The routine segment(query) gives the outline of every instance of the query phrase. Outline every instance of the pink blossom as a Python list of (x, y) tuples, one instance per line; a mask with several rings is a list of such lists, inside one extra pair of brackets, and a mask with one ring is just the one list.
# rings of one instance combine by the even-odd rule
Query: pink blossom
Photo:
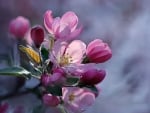
[(99, 83), (105, 78), (106, 72), (103, 70), (92, 69), (92, 66), (91, 69), (89, 69), (83, 73), (81, 79), (81, 83), (85, 84), (86, 85), (94, 85)]
[(67, 110), (68, 111), (70, 112), (68, 113), (80, 113), (84, 111), (90, 106), (94, 103), (95, 99), (95, 94), (88, 90), (82, 88), (74, 87), (64, 87), (62, 90), (63, 94), (62, 98), (64, 102), (64, 105)]
[(41, 44), (44, 40), (44, 29), (42, 28), (43, 27), (39, 25), (34, 27), (31, 29), (31, 39), (33, 40), (34, 44), (37, 48), (39, 48)]
[(8, 107), (9, 107), (8, 103), (3, 103), (5, 104), (0, 104), (0, 113), (7, 113)]
[(28, 19), (24, 17), (20, 16), (18, 16), (18, 17), (12, 20), (9, 25), (9, 32), (17, 38), (23, 38), (29, 29), (30, 28), (30, 24)]
[(87, 47), (86, 54), (88, 58), (89, 61), (95, 63), (101, 63), (106, 61), (112, 57), (112, 53), (111, 50), (108, 45), (101, 40), (99, 39), (97, 39), (89, 43), (89, 45)]
[(78, 24), (78, 18), (76, 14), (74, 12), (70, 11), (66, 12), (61, 18), (59, 17), (53, 18), (52, 13), (52, 12), (53, 11), (50, 10), (46, 11), (46, 12), (44, 16), (44, 25), (47, 30), (50, 34), (55, 35), (53, 36), (57, 39), (60, 39), (71, 40), (75, 38), (79, 35), (81, 31), (81, 27), (79, 28), (77, 28)]
[(53, 107), (56, 107), (59, 103), (60, 105), (60, 101), (57, 96), (54, 96), (50, 94), (45, 94), (43, 97), (43, 101), (45, 105)]
[(66, 66), (70, 64), (80, 64), (82, 62), (83, 56), (84, 55), (86, 50), (86, 46), (85, 43), (79, 40), (76, 40), (72, 41), (69, 45), (67, 42), (63, 42), (58, 40), (58, 42), (57, 40), (53, 48), (53, 55), (55, 58), (55, 59), (60, 66)]

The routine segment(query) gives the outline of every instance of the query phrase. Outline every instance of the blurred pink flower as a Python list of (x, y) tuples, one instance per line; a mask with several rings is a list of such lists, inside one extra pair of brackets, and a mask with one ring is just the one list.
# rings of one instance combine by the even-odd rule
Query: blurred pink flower
[(53, 11), (50, 10), (46, 11), (46, 12), (44, 16), (44, 25), (49, 33), (53, 35), (55, 35), (53, 36), (57, 39), (60, 39), (71, 40), (75, 38), (79, 35), (81, 31), (81, 27), (79, 28), (77, 28), (78, 24), (78, 18), (76, 14), (74, 12), (70, 11), (66, 12), (61, 18), (59, 17), (53, 18), (52, 13), (52, 12)]
[(43, 97), (43, 101), (45, 105), (53, 107), (56, 107), (59, 103), (60, 105), (60, 101), (58, 97), (56, 96), (54, 96), (50, 94), (45, 94)]
[(29, 29), (30, 28), (30, 24), (28, 19), (24, 17), (20, 16), (18, 16), (18, 17), (12, 20), (11, 21), (9, 25), (9, 32), (17, 38), (23, 38)]
[(86, 70), (82, 75), (81, 78), (81, 83), (85, 84), (86, 85), (94, 85), (99, 83), (105, 78), (106, 72), (103, 70), (92, 69), (92, 66), (91, 69)]
[(44, 28), (43, 30), (42, 26), (38, 25), (34, 27), (31, 29), (31, 39), (33, 40), (34, 44), (37, 48), (39, 48), (41, 44), (44, 40)]
[(4, 104), (0, 104), (0, 113), (7, 113), (8, 107), (9, 107), (8, 103), (2, 103)]
[(19, 106), (15, 107), (15, 108), (13, 112), (14, 113), (25, 113), (24, 107), (22, 106)]
[(101, 63), (106, 61), (112, 57), (112, 53), (111, 50), (108, 45), (101, 40), (99, 39), (97, 39), (89, 43), (87, 47), (86, 54), (88, 58), (89, 61), (95, 63)]
[(66, 66), (70, 64), (80, 64), (82, 61), (83, 55), (84, 55), (86, 51), (86, 47), (85, 43), (79, 40), (76, 40), (72, 41), (69, 45), (67, 42), (63, 42), (58, 40), (58, 42), (57, 40), (53, 48), (53, 55), (56, 59), (57, 63), (61, 65), (59, 66)]
[(63, 94), (62, 98), (64, 102), (64, 105), (68, 112), (69, 110), (69, 113), (80, 113), (84, 111), (90, 106), (94, 103), (95, 99), (95, 94), (91, 92), (88, 90), (82, 88), (74, 87), (64, 87), (62, 90)]

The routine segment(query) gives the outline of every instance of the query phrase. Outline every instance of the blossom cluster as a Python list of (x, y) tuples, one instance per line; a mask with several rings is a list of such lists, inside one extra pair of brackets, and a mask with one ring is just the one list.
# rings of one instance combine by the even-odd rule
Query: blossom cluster
[(31, 66), (36, 70), (36, 74), (30, 73), (30, 75), (40, 80), (40, 84), (39, 82), (40, 97), (43, 102), (46, 106), (54, 107), (63, 106), (63, 112), (70, 113), (81, 113), (87, 109), (87, 107), (91, 106), (94, 102), (99, 93), (99, 89), (97, 88), (97, 84), (101, 83), (105, 77), (106, 73), (105, 70), (99, 69), (94, 64), (102, 63), (110, 59), (112, 55), (111, 50), (107, 43), (104, 42), (99, 38), (92, 41), (87, 45), (82, 41), (76, 38), (81, 34), (82, 28), (79, 24), (78, 17), (74, 12), (70, 11), (66, 12), (62, 17), (53, 17), (51, 10), (47, 10), (44, 15), (44, 27), (37, 25), (30, 28), (29, 21), (25, 18), (21, 16), (13, 20), (10, 24), (9, 29), (10, 33), (16, 37), (25, 37), (29, 46), (19, 46), (20, 50), (26, 54), (29, 58)]

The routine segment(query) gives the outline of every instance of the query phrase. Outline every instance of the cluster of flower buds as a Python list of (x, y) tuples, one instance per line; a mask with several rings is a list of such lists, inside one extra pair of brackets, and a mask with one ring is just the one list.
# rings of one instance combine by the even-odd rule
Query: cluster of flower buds
[[(68, 113), (80, 113), (84, 111), (88, 107), (92, 105), (96, 97), (100, 93), (96, 85), (102, 82), (106, 74), (105, 70), (96, 69), (95, 64), (104, 62), (110, 59), (112, 55), (111, 48), (110, 50), (109, 46), (100, 39), (96, 39), (90, 42), (87, 46), (83, 41), (76, 39), (79, 35), (82, 29), (83, 28), (77, 24), (79, 24), (77, 15), (71, 11), (66, 12), (62, 17), (58, 17), (54, 18), (50, 9), (44, 15), (44, 26), (47, 30), (45, 32), (43, 27), (39, 25), (33, 27), (30, 31), (30, 37), (33, 43), (29, 46), (31, 47), (20, 46), (20, 49), (27, 54), (32, 63), (33, 68), (37, 71), (37, 74), (33, 76), (40, 79), (40, 86), (42, 90), (40, 91), (42, 100), (45, 105), (53, 107), (60, 106), (58, 105), (64, 106), (64, 112), (68, 110)], [(10, 26), (10, 32), (15, 35), (19, 37), (24, 35), (28, 28), (30, 23), (21, 17), (19, 17), (13, 21)], [(31, 46), (34, 46), (35, 51)], [(16, 23), (16, 21), (20, 21)]]

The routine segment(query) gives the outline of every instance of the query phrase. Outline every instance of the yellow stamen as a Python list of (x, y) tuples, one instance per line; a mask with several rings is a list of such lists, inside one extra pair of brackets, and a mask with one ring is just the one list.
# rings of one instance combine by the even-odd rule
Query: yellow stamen
[(75, 95), (71, 94), (69, 96), (69, 101), (73, 101), (75, 99)]

